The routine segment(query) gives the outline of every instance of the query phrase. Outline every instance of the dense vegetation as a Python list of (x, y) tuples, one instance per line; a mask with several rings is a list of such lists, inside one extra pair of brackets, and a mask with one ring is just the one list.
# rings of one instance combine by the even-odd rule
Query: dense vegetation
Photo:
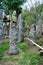
[[(24, 17), (25, 27), (30, 27), (32, 25), (30, 24), (36, 23), (37, 25), (38, 19), (38, 15), (39, 13), (42, 18), (43, 21), (43, 4), (42, 4), (40, 5), (34, 9), (35, 8), (31, 7), (30, 11), (27, 9), (22, 11)], [(34, 12), (35, 10), (35, 14)], [(32, 12), (31, 13), (31, 11), (32, 11)]]

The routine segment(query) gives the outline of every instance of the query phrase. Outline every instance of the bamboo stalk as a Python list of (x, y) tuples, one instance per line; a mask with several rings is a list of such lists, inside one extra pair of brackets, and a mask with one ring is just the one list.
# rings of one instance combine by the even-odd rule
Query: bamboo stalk
[(43, 50), (43, 47), (39, 45), (32, 40), (28, 38), (25, 39), (27, 39), (31, 42), (38, 47)]

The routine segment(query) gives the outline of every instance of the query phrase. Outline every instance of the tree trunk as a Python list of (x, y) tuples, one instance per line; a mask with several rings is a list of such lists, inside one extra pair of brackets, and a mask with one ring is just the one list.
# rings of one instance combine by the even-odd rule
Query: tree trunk
[(12, 12), (10, 10), (10, 43), (9, 54), (18, 54), (19, 52), (17, 44), (18, 33), (18, 29), (17, 26), (14, 25), (16, 24), (12, 25)]
[(19, 14), (18, 21), (19, 32), (18, 33), (18, 42), (23, 42), (24, 41), (24, 37), (23, 26), (23, 18), (22, 14)]
[(0, 9), (0, 44), (3, 44), (3, 9)]

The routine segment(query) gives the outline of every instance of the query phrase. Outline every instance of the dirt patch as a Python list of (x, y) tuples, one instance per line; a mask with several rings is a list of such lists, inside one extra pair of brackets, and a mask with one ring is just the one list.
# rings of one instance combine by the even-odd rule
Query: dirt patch
[(0, 62), (0, 65), (18, 65), (20, 64), (16, 62), (12, 62), (8, 61), (9, 62)]
[(31, 48), (29, 48), (28, 52), (31, 53), (35, 53), (39, 54), (40, 53), (39, 48), (35, 46), (31, 46)]
[[(19, 65), (19, 64), (18, 60), (22, 59), (25, 53), (20, 49), (19, 50), (19, 54), (17, 55), (9, 55), (7, 50), (6, 53), (5, 51), (3, 58), (0, 63), (0, 65)], [(6, 59), (5, 60), (5, 58), (6, 58)], [(4, 60), (3, 61), (3, 59), (4, 59)], [(9, 60), (6, 60), (7, 59)]]

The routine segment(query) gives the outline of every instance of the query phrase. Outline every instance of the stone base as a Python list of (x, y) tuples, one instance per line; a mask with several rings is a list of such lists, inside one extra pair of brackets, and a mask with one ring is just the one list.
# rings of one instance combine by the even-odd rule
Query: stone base
[(15, 55), (19, 53), (19, 49), (18, 48), (13, 46), (14, 47), (10, 47), (9, 52), (10, 55)]
[(43, 56), (43, 50), (40, 51), (40, 56)]
[(9, 51), (10, 56), (11, 55), (15, 55), (19, 54), (19, 51), (11, 50), (13, 51)]

